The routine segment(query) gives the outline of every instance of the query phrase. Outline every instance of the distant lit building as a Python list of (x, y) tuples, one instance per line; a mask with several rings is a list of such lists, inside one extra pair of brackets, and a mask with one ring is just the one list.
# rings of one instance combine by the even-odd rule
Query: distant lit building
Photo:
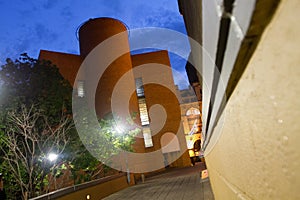
[(201, 147), (202, 131), (202, 113), (201, 115), (202, 102), (197, 100), (199, 99), (194, 89), (190, 86), (189, 88), (182, 90), (178, 90), (178, 93), (180, 97), (181, 118), (183, 125), (185, 137), (186, 139), (187, 147), (189, 150), (189, 155), (191, 158), (194, 157), (198, 157), (200, 154)]

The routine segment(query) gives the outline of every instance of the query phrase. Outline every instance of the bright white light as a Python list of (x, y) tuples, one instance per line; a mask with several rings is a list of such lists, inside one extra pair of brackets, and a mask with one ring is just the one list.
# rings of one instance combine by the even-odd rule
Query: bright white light
[(124, 131), (123, 127), (120, 125), (118, 125), (114, 127), (115, 130), (118, 134), (122, 134)]
[(84, 85), (84, 81), (78, 81), (77, 84), (77, 92), (79, 97), (84, 97), (85, 96)]
[(54, 153), (50, 153), (47, 158), (48, 158), (48, 160), (52, 162), (53, 161), (55, 161), (58, 157), (58, 155)]

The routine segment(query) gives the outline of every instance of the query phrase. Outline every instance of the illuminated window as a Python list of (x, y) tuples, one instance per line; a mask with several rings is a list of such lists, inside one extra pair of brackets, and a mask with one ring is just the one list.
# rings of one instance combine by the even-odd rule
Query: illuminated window
[(200, 115), (200, 113), (199, 109), (195, 108), (190, 108), (187, 112), (186, 114), (187, 116), (192, 115)]
[(148, 114), (147, 107), (146, 103), (145, 98), (139, 98), (138, 100), (139, 108), (141, 123), (143, 125), (149, 125), (149, 119)]
[(138, 98), (139, 111), (141, 123), (143, 127), (142, 129), (143, 133), (144, 141), (146, 149), (148, 147), (152, 147), (153, 145), (152, 137), (150, 128), (149, 127), (150, 122), (149, 121), (149, 117), (147, 109), (146, 99), (145, 99), (143, 83), (142, 78), (137, 78), (136, 80), (135, 78), (137, 96)]
[(143, 127), (143, 134), (145, 146), (146, 148), (148, 147), (152, 147), (153, 145), (152, 137), (150, 128), (147, 126), (145, 127)]
[(135, 79), (135, 80), (137, 95), (139, 97), (144, 97), (144, 89), (143, 85), (142, 78), (139, 78)]
[(77, 84), (77, 91), (78, 97), (84, 97), (85, 96), (84, 85), (84, 81), (78, 81)]

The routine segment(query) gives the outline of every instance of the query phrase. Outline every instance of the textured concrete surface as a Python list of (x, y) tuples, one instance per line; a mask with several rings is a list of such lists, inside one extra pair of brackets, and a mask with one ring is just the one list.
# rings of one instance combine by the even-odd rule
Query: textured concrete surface
[(192, 199), (209, 200), (213, 200), (214, 198), (211, 190), (209, 178), (201, 180), (200, 173), (204, 168), (203, 163), (197, 163), (196, 166), (177, 169), (170, 169), (163, 173), (149, 178), (146, 178), (144, 183), (139, 183), (136, 185), (123, 190), (113, 194), (105, 198), (105, 200), (113, 200), (128, 199), (132, 200), (136, 199), (141, 200), (147, 200), (151, 199), (160, 200), (162, 199), (167, 200), (188, 200)]
[(299, 151), (300, 131), (299, 121), (300, 117), (300, 67), (300, 53), (299, 49), (300, 39), (299, 13), (300, 5), (299, 0), (287, 0), (281, 1), (271, 22), (266, 28), (256, 49), (223, 112), (224, 124), (220, 123), (215, 127), (213, 135), (221, 134), (219, 138), (215, 137), (216, 145), (212, 146), (212, 151), (205, 156), (210, 175), (211, 184), (216, 199), (233, 199), (270, 200), (279, 199), (296, 200), (300, 199), (300, 155)]

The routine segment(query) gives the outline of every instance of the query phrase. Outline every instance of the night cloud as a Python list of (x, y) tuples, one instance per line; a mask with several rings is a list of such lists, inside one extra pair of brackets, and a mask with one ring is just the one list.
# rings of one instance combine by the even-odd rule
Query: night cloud
[(59, 37), (58, 33), (56, 33), (52, 31), (49, 30), (46, 26), (46, 25), (39, 23), (37, 24), (35, 24), (35, 34), (37, 38), (40, 42), (46, 42), (44, 43), (52, 42), (58, 39)]
[(51, 9), (55, 7), (58, 3), (60, 1), (56, 0), (46, 0), (44, 4), (43, 5), (44, 8), (47, 9)]
[(67, 20), (71, 20), (74, 16), (74, 15), (71, 11), (70, 12), (71, 8), (70, 6), (65, 6), (67, 7), (62, 8), (62, 11), (61, 9), (60, 15)]
[[(1, 17), (0, 25), (1, 29), (0, 36), (0, 61), (4, 62), (7, 57), (14, 59), (18, 57), (21, 53), (26, 52), (33, 57), (37, 57), (40, 49), (44, 49), (70, 53), (78, 53), (78, 42), (76, 36), (76, 30), (78, 26), (90, 18), (103, 17), (111, 17), (116, 18), (124, 22), (129, 28), (158, 27), (163, 27), (182, 32), (185, 32), (183, 20), (178, 10), (177, 1), (163, 0), (139, 1), (141, 0), (115, 0), (111, 1), (103, 0), (91, 0), (87, 1), (75, 0), (65, 0), (61, 1), (57, 0), (29, 1), (18, 0), (4, 1), (0, 1), (0, 19)], [(180, 70), (184, 69), (184, 65), (180, 62), (175, 61), (171, 59), (172, 64), (175, 69)]]
[(176, 16), (176, 13), (173, 11), (168, 10), (164, 10), (161, 12), (158, 11), (147, 17), (145, 19), (143, 23), (146, 25), (150, 25), (159, 27), (163, 27), (175, 30), (182, 31), (184, 30), (183, 18)]

